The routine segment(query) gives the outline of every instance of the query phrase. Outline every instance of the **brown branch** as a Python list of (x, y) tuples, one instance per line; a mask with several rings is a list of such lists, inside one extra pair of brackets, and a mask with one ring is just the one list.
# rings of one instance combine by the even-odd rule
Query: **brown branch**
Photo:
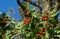
[(57, 10), (60, 10), (60, 0), (57, 0), (57, 4), (58, 2), (57, 6)]
[(25, 0), (23, 1), (28, 2), (33, 5), (37, 7), (42, 11), (42, 8), (38, 2), (38, 4), (34, 2), (31, 1), (33, 0)]
[[(57, 11), (60, 10), (60, 0), (57, 0), (57, 9), (56, 7)], [(55, 19), (59, 20), (58, 19), (58, 13), (55, 17)]]
[(18, 0), (17, 1), (18, 4), (22, 9), (24, 12), (26, 9), (24, 5)]

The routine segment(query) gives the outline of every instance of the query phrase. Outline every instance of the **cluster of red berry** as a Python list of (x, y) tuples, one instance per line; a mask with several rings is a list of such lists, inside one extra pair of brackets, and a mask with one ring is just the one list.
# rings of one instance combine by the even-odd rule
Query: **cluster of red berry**
[(36, 34), (36, 38), (37, 37), (41, 38), (43, 34), (44, 36), (46, 33), (44, 29), (42, 28), (41, 27), (40, 32), (39, 34)]
[[(31, 18), (27, 17), (25, 18), (24, 19), (24, 24), (28, 24), (31, 20)], [(30, 15), (30, 10), (26, 10), (25, 15)]]
[(49, 12), (50, 11), (46, 11), (46, 17), (44, 16), (42, 16), (42, 20), (44, 21), (48, 20)]
[(55, 34), (53, 35), (54, 39), (60, 39), (60, 37), (57, 36), (57, 34)]
[(55, 34), (52, 36), (55, 38), (58, 36)]
[(31, 18), (24, 18), (24, 24), (28, 24), (31, 20)]

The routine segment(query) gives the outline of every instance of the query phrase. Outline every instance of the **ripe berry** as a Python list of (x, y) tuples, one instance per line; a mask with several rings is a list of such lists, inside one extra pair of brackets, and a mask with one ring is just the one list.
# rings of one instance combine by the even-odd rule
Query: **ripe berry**
[(46, 17), (45, 20), (46, 22), (48, 19), (48, 17)]
[(54, 35), (54, 38), (58, 37), (56, 36), (58, 35)]
[(45, 33), (47, 32), (42, 32), (43, 35), (47, 34)]
[(41, 38), (43, 36), (40, 34), (36, 34), (36, 38), (37, 37)]
[(28, 24), (28, 22), (26, 21), (24, 21), (24, 24)]
[(43, 28), (40, 28), (40, 32), (43, 32)]
[(48, 20), (48, 16), (44, 17), (43, 15), (42, 18), (43, 22), (44, 21)]
[(48, 16), (50, 12), (48, 11), (46, 11), (46, 15)]
[(30, 11), (28, 9), (26, 13), (28, 16), (30, 13)]
[(36, 37), (39, 37), (40, 35), (41, 34), (36, 34)]
[(31, 20), (31, 18), (25, 18), (24, 20), (24, 24), (28, 24)]
[(41, 36), (43, 33), (44, 32), (40, 32)]
[(26, 19), (24, 19), (24, 24), (28, 24), (29, 21)]
[(45, 19), (43, 15), (42, 18), (43, 22)]

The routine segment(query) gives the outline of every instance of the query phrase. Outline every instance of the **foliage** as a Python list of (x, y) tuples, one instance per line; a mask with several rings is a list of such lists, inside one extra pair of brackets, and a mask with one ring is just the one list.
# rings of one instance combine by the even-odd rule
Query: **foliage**
[[(55, 17), (57, 16), (59, 13), (58, 13), (58, 10), (56, 9), (56, 7), (53, 9), (53, 10), (49, 10), (49, 9), (52, 9), (51, 7), (49, 8), (49, 7), (47, 7), (48, 4), (49, 3), (49, 1), (42, 1), (42, 5), (40, 6), (38, 3), (34, 3), (35, 2), (27, 1), (27, 0), (24, 0), (26, 3), (23, 4), (22, 3), (19, 3), (19, 0), (16, 1), (18, 2), (19, 6), (21, 6), (21, 7), (19, 7), (20, 13), (23, 18), (22, 19), (15, 22), (12, 18), (6, 15), (5, 13), (1, 14), (1, 16), (0, 16), (0, 39), (60, 39), (60, 22), (58, 21), (58, 18)], [(39, 8), (39, 11), (35, 11), (36, 9), (35, 8), (36, 5)], [(30, 4), (35, 5), (33, 7), (30, 7)], [(45, 2), (47, 3), (45, 4)], [(41, 10), (41, 8), (43, 9)], [(20, 10), (21, 8), (22, 10)], [(41, 7), (41, 6), (43, 6)], [(21, 12), (21, 11), (23, 11)], [(46, 4), (47, 4), (47, 5)], [(46, 6), (46, 7), (45, 7)], [(55, 9), (55, 10), (54, 9)], [(39, 12), (40, 11), (40, 12)]]

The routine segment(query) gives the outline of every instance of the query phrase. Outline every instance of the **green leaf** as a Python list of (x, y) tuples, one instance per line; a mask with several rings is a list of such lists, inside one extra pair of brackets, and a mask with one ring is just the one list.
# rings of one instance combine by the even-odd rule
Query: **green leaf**
[(58, 10), (57, 12), (51, 13), (49, 17), (52, 18), (50, 17), (54, 17), (58, 14)]
[(2, 32), (0, 29), (0, 34), (1, 36)]
[(49, 38), (49, 34), (46, 30), (46, 34), (45, 37), (48, 38)]
[(60, 35), (57, 35), (57, 37), (60, 37)]
[(29, 9), (30, 7), (30, 3), (28, 1), (26, 4), (26, 8)]
[(30, 9), (30, 11), (34, 11), (35, 9), (33, 5)]

